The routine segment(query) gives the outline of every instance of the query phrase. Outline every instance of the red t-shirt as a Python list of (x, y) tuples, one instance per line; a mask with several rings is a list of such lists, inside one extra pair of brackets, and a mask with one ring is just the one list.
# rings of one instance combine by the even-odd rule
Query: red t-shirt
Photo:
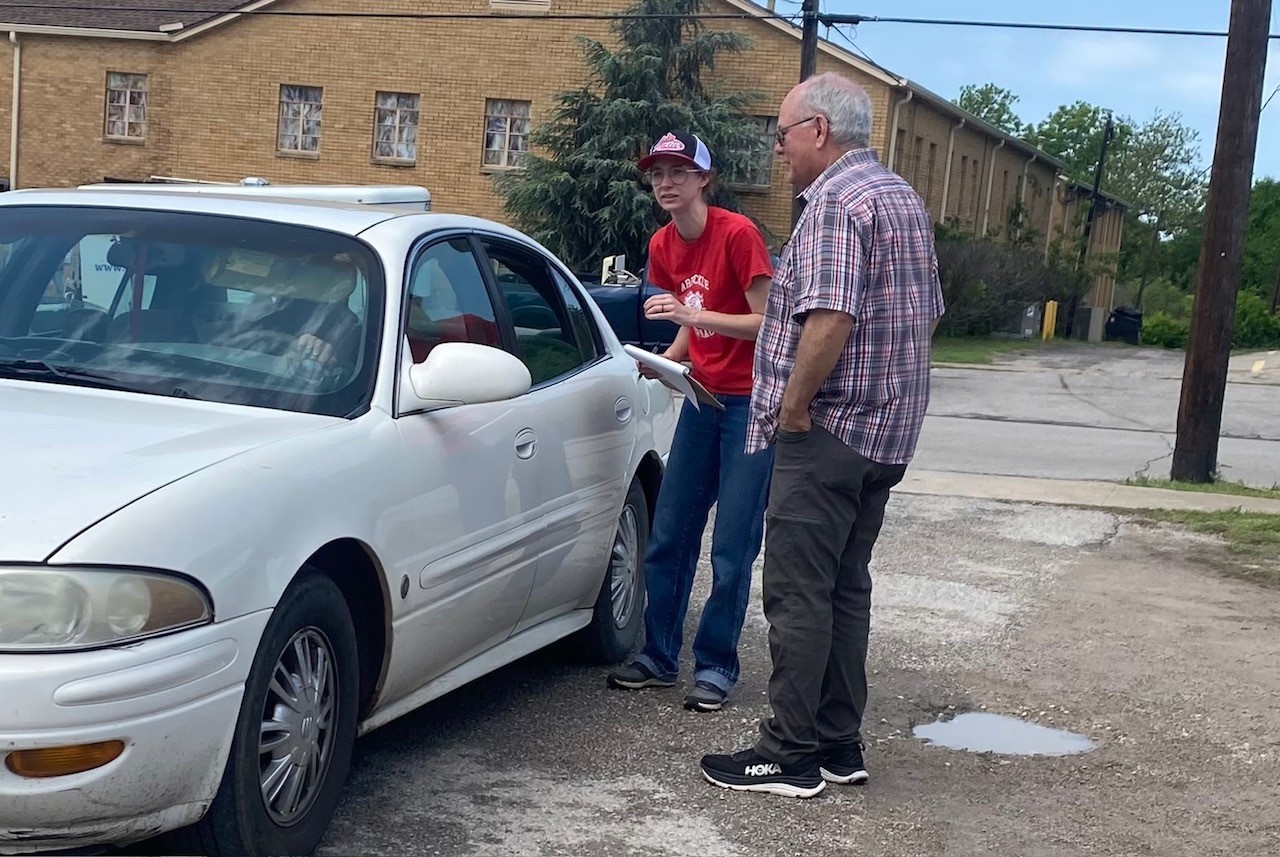
[[(687, 307), (728, 314), (747, 314), (752, 311), (745, 295), (755, 277), (773, 275), (772, 263), (759, 228), (745, 216), (712, 205), (703, 233), (694, 241), (684, 241), (672, 221), (660, 228), (649, 241), (649, 280), (656, 286), (674, 293)], [(693, 376), (711, 392), (724, 395), (747, 395), (751, 393), (753, 360), (755, 343), (694, 327), (689, 335), (689, 354)]]

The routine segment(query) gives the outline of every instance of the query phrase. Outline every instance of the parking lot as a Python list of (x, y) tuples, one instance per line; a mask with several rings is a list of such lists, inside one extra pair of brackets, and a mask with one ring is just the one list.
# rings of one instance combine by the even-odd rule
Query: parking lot
[[(832, 787), (812, 802), (730, 793), (705, 784), (695, 768), (700, 753), (744, 747), (767, 709), (768, 652), (757, 591), (743, 638), (743, 679), (725, 711), (697, 716), (680, 708), (681, 688), (635, 694), (605, 689), (605, 669), (576, 665), (563, 649), (536, 655), (487, 677), (363, 739), (342, 806), (319, 853), (483, 855), (889, 855), (1262, 854), (1280, 850), (1280, 675), (1280, 594), (1220, 575), (1226, 553), (1205, 539), (1131, 523), (1110, 514), (1037, 505), (897, 495), (877, 554), (871, 661), (872, 696), (866, 726), (871, 783), (865, 788)], [(910, 734), (913, 727), (963, 710), (1003, 713), (1085, 734), (1098, 744), (1090, 754), (1062, 757), (998, 757), (930, 747)]]

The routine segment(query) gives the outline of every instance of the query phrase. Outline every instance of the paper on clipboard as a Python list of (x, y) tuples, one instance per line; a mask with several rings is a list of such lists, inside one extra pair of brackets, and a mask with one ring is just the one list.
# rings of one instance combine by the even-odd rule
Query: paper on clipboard
[(706, 404), (718, 410), (724, 410), (724, 405), (702, 385), (692, 377), (690, 369), (682, 364), (631, 345), (623, 345), (625, 352), (641, 363), (655, 370), (664, 384), (683, 395), (697, 407)]

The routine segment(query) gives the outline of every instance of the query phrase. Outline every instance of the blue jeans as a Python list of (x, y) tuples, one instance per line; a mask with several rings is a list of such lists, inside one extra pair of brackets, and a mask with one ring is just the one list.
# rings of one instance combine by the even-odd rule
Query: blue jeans
[(750, 396), (717, 396), (726, 407), (723, 412), (704, 406), (700, 411), (686, 400), (677, 425), (667, 469), (660, 489), (645, 565), (647, 599), (645, 648), (636, 660), (661, 677), (676, 679), (683, 628), (708, 515), (713, 503), (717, 508), (711, 548), (712, 586), (694, 641), (695, 681), (707, 681), (728, 693), (739, 677), (738, 643), (750, 594), (752, 566), (759, 553), (773, 457), (772, 447), (750, 455), (744, 454)]

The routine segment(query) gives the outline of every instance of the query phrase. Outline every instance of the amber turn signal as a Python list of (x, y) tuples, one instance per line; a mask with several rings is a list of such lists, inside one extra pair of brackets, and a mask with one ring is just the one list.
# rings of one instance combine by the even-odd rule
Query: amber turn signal
[(32, 778), (44, 778), (70, 775), (96, 769), (109, 763), (121, 755), (125, 746), (123, 741), (114, 740), (92, 744), (14, 751), (6, 756), (6, 765), (11, 772), (20, 776)]

